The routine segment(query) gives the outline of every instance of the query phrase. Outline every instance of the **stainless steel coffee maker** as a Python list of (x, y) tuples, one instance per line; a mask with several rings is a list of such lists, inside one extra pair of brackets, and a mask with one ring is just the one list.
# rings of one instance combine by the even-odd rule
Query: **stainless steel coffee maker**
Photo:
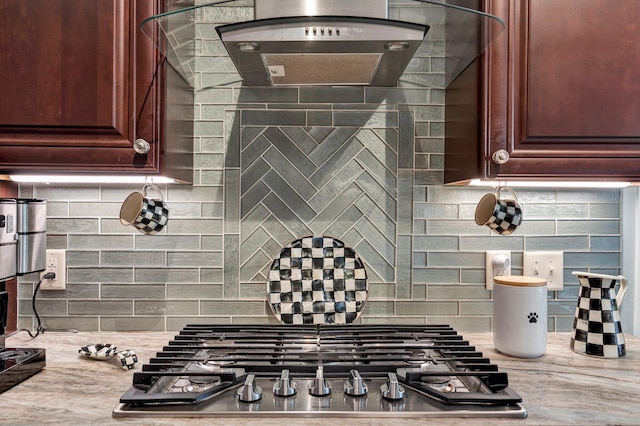
[(17, 209), (17, 261), (16, 274), (20, 276), (35, 272), (41, 272), (45, 270), (46, 266), (46, 201), (37, 199), (16, 199)]
[(0, 348), (4, 347), (4, 336), (6, 325), (9, 301), (9, 296), (5, 289), (5, 281), (11, 279), (16, 276), (17, 258), (17, 252), (16, 248), (17, 244), (16, 223), (16, 201), (13, 199), (0, 199)]
[(16, 274), (17, 262), (17, 241), (16, 224), (17, 204), (15, 199), (0, 199), (0, 282), (13, 278)]
[[(45, 270), (46, 264), (46, 200), (24, 199), (18, 199), (0, 199), (0, 336), (3, 336), (5, 331), (9, 304), (8, 294), (5, 290), (5, 282), (15, 277)], [(3, 342), (0, 341), (1, 348)]]

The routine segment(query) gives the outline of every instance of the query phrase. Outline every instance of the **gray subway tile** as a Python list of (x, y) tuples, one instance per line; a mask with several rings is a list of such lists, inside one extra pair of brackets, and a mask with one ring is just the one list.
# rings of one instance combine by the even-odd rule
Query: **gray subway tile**
[(195, 267), (187, 268), (183, 267), (161, 268), (136, 267), (134, 270), (135, 283), (157, 283), (180, 282), (199, 282), (199, 270)]
[(502, 250), (523, 251), (526, 237), (520, 236), (517, 230), (518, 234), (513, 234), (508, 237), (509, 238), (495, 234), (484, 236), (460, 236), (460, 249), (462, 252), (471, 251)]
[[(473, 300), (475, 299), (484, 300), (490, 299), (490, 292), (485, 289), (483, 285), (429, 285), (427, 291), (427, 300)], [(475, 304), (480, 302), (467, 302), (466, 306)], [(461, 301), (461, 308), (463, 306)]]
[(144, 235), (135, 235), (135, 246), (136, 250), (185, 250), (187, 251), (200, 249), (200, 235), (184, 235), (180, 236), (172, 235), (156, 235), (152, 236)]
[(201, 313), (205, 315), (265, 315), (265, 302), (261, 301), (244, 301), (223, 300), (219, 301), (201, 301)]
[(478, 332), (487, 333), (491, 331), (491, 316), (434, 316), (429, 318), (429, 323), (435, 323), (448, 324), (458, 331), (461, 332)]
[(620, 264), (620, 252), (565, 252), (564, 257), (564, 268), (618, 268)]
[(589, 208), (588, 204), (572, 204), (562, 203), (552, 204), (544, 203), (546, 204), (526, 203), (523, 207), (523, 211), (527, 218), (584, 218), (589, 216)]
[(459, 314), (459, 306), (457, 301), (396, 301), (396, 315), (445, 315), (454, 316)]
[(89, 283), (93, 282), (104, 283), (134, 283), (133, 268), (91, 268), (68, 268), (67, 275), (67, 283)]
[(311, 103), (355, 103), (364, 102), (365, 88), (355, 86), (351, 87), (333, 87), (311, 86), (300, 87), (300, 102)]
[(243, 103), (272, 103), (279, 102), (296, 103), (299, 99), (299, 92), (298, 88), (267, 88), (245, 87), (238, 91), (237, 98), (234, 102)]
[(460, 278), (460, 270), (457, 268), (414, 268), (413, 275), (414, 283), (434, 284), (439, 283), (458, 283)]
[(396, 111), (387, 112), (367, 111), (357, 111), (339, 110), (334, 112), (334, 126), (341, 126), (374, 127), (397, 127), (398, 121), (398, 112)]
[(199, 312), (199, 303), (197, 300), (185, 301), (168, 300), (163, 302), (138, 300), (140, 301), (135, 301), (134, 308), (134, 315), (151, 315), (156, 316), (160, 315), (164, 316), (173, 315), (192, 315), (195, 313)]
[(69, 301), (68, 311), (69, 309), (69, 315), (133, 315), (133, 302), (129, 300), (121, 301), (100, 300), (100, 301), (85, 300), (77, 301)]
[(620, 189), (587, 189), (579, 190), (565, 189), (567, 190), (559, 189), (557, 191), (558, 202), (562, 203), (571, 202), (590, 202), (619, 203), (621, 198), (621, 193)]
[(76, 251), (66, 250), (66, 263), (67, 267), (84, 266), (96, 266), (100, 265), (100, 251), (95, 250), (89, 251), (82, 250), (80, 251)]
[[(71, 329), (83, 332), (100, 331), (99, 326), (99, 318), (97, 315), (89, 316), (59, 316), (59, 314), (56, 316), (43, 316), (42, 319), (50, 329)], [(19, 323), (19, 327), (26, 328), (31, 328), (31, 319), (29, 318), (28, 324), (20, 325)]]
[(223, 283), (206, 284), (168, 283), (166, 286), (166, 295), (167, 299), (192, 299), (196, 300), (219, 299), (223, 297)]
[(617, 252), (621, 251), (621, 237), (617, 236), (590, 236), (589, 240), (590, 242), (590, 246), (592, 251), (613, 251)]
[(140, 284), (136, 283), (136, 285), (110, 284), (101, 284), (101, 298), (106, 299), (128, 299), (133, 300), (140, 299), (149, 300), (147, 299), (163, 300), (165, 297), (165, 284)]
[(289, 125), (302, 126), (306, 125), (306, 112), (303, 110), (255, 110), (244, 110), (242, 114), (242, 125)]
[(166, 266), (166, 255), (164, 252), (150, 251), (135, 251), (132, 250), (128, 251), (104, 251), (100, 252), (100, 266)]
[(620, 234), (620, 221), (614, 220), (575, 220), (571, 221), (559, 220), (557, 225), (558, 233), (568, 235), (582, 234), (611, 235), (615, 235)]
[(402, 89), (394, 88), (372, 87), (365, 88), (366, 102), (375, 104), (382, 103), (396, 103), (419, 104), (427, 104), (429, 100), (429, 89)]
[(593, 203), (589, 205), (589, 218), (596, 218), (619, 219), (621, 216), (621, 204), (615, 203), (606, 203), (608, 204), (600, 203)]
[(572, 251), (589, 250), (589, 236), (569, 236), (560, 235), (556, 236), (525, 236), (525, 250), (530, 251)]
[(71, 250), (94, 249), (114, 249), (129, 250), (133, 248), (134, 241), (133, 236), (99, 235), (94, 234), (90, 235), (68, 234), (67, 237), (67, 249)]
[(167, 252), (167, 261), (166, 265), (170, 267), (201, 267), (205, 266), (209, 267), (213, 267), (217, 266), (222, 267), (222, 252), (202, 251), (197, 251), (193, 252)]
[[(46, 299), (41, 296), (37, 305), (37, 310), (40, 315), (68, 315), (68, 303), (66, 300), (56, 299)], [(18, 311), (22, 314), (33, 315), (32, 300), (18, 300)]]
[(413, 249), (414, 253), (424, 251), (430, 251), (434, 250), (445, 251), (456, 251), (460, 249), (459, 244), (460, 238), (456, 236), (415, 236)]
[(430, 267), (449, 267), (453, 266), (462, 267), (474, 267), (483, 266), (485, 262), (485, 253), (465, 252), (428, 252), (427, 263)]
[(99, 318), (100, 324), (100, 331), (118, 331), (122, 332), (129, 331), (165, 331), (165, 317), (161, 316), (145, 317), (112, 316), (103, 316)]

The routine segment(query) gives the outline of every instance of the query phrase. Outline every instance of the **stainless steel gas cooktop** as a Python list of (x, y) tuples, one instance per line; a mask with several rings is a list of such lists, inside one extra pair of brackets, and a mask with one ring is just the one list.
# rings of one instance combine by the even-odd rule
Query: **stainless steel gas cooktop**
[(113, 412), (114, 417), (198, 417), (215, 416), (296, 417), (385, 417), (527, 417), (527, 412), (521, 404), (522, 398), (509, 387), (506, 372), (501, 371), (450, 327), (445, 325), (382, 326), (353, 325), (330, 325), (188, 325), (138, 372), (134, 373), (133, 386), (120, 398), (120, 403)]

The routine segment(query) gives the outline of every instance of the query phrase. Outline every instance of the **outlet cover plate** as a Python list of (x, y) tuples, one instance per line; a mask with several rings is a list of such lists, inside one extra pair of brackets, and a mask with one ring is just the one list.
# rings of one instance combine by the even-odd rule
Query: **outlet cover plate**
[(495, 276), (492, 262), (495, 256), (501, 255), (505, 255), (509, 260), (510, 264), (508, 268), (506, 268), (503, 275), (511, 275), (511, 251), (505, 250), (492, 250), (490, 251), (486, 251), (485, 268), (485, 287), (488, 291), (493, 289), (493, 277)]
[(563, 289), (563, 277), (564, 273), (563, 256), (563, 251), (537, 251), (533, 252), (524, 252), (523, 257), (523, 275), (537, 277), (547, 280), (547, 290), (552, 291), (559, 291)]
[(63, 249), (46, 249), (46, 270), (40, 273), (40, 278), (49, 272), (55, 272), (56, 278), (49, 280), (43, 280), (40, 286), (41, 290), (66, 290), (66, 251)]

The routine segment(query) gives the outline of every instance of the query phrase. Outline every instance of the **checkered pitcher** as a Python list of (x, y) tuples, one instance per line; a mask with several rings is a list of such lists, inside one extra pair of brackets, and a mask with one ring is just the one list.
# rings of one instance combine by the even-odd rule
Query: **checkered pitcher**
[[(580, 291), (575, 315), (570, 346), (573, 351), (587, 355), (608, 358), (616, 358), (624, 356), (626, 352), (624, 335), (622, 330), (619, 309), (623, 297), (627, 288), (627, 279), (621, 275), (615, 276), (575, 271), (572, 274), (578, 276), (580, 284)], [(619, 290), (616, 296), (614, 288), (619, 281), (620, 285)]]

